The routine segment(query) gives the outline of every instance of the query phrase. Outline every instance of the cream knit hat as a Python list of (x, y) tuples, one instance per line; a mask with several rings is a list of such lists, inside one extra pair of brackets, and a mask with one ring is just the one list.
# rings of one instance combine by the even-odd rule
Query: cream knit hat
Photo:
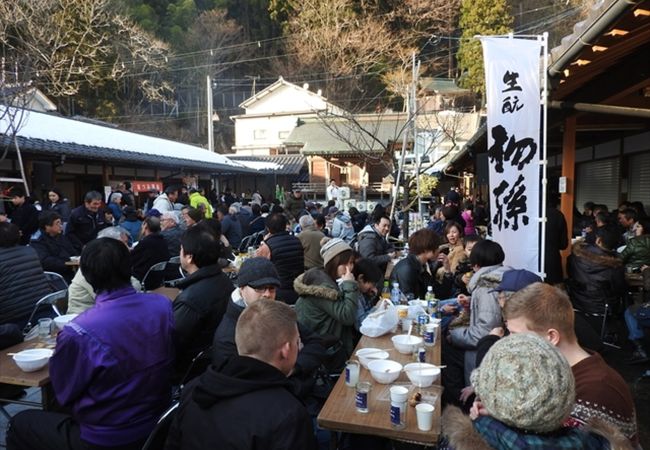
[(323, 258), (324, 262), (324, 267), (330, 261), (337, 255), (346, 251), (351, 251), (352, 249), (346, 242), (339, 238), (330, 239), (326, 241), (324, 241), (328, 238), (324, 238), (320, 241), (322, 246), (320, 252), (320, 253)]
[(574, 379), (570, 366), (562, 354), (546, 340), (534, 334), (520, 333), (503, 338), (492, 346), (479, 367), (471, 374), (471, 381), (477, 395), (491, 416), (508, 425), (524, 430), (542, 433), (558, 429), (571, 410), (575, 399)]

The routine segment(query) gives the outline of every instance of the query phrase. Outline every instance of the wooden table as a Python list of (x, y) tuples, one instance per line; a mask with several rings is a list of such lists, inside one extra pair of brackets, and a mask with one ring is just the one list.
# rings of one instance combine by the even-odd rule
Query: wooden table
[[(368, 397), (369, 413), (360, 413), (356, 411), (355, 402), (355, 389), (346, 386), (344, 376), (340, 376), (318, 417), (318, 425), (327, 430), (378, 436), (425, 445), (436, 444), (440, 433), (441, 397), (440, 379), (434, 384), (439, 390), (435, 406), (433, 427), (431, 431), (425, 432), (418, 430), (416, 420), (415, 407), (409, 407), (406, 413), (406, 427), (402, 430), (396, 430), (391, 427), (389, 412), (390, 405), (388, 389), (392, 386), (380, 384), (373, 380), (369, 371), (361, 367), (359, 381), (371, 381), (372, 387)], [(398, 352), (394, 349), (390, 334), (377, 338), (362, 337), (355, 351), (361, 348), (372, 347), (383, 349), (391, 349), (389, 359), (396, 361), (404, 365), (414, 361), (412, 355), (405, 355)], [(426, 361), (439, 365), (441, 358), (441, 348), (439, 336), (434, 347), (427, 347)], [(400, 384), (410, 383), (407, 376), (403, 371), (395, 383)], [(422, 388), (423, 393), (429, 388)]]
[(162, 295), (168, 298), (172, 301), (174, 301), (181, 291), (178, 288), (161, 286), (157, 288), (150, 291), (146, 291), (149, 293), (155, 293), (161, 295)]
[(51, 388), (49, 372), (49, 364), (37, 371), (33, 372), (23, 372), (14, 361), (10, 353), (17, 353), (23, 350), (38, 348), (52, 348), (54, 345), (47, 345), (38, 338), (32, 340), (26, 341), (5, 349), (0, 354), (0, 383), (4, 383), (19, 386), (41, 388), (42, 396), (42, 400), (41, 404), (22, 400), (0, 399), (2, 402), (23, 404), (29, 406), (38, 406), (48, 410), (48, 405), (51, 405), (54, 397)]

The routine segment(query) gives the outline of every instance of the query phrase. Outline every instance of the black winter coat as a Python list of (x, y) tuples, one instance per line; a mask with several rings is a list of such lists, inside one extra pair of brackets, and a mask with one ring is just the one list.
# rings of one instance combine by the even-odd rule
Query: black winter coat
[(180, 406), (169, 433), (165, 450), (237, 449), (246, 450), (313, 450), (317, 448), (310, 417), (304, 406), (292, 392), (291, 386), (284, 374), (274, 367), (259, 360), (247, 357), (235, 356), (220, 367), (210, 367), (205, 373), (188, 385), (184, 391)]
[(22, 329), (37, 301), (42, 297), (51, 292), (37, 254), (33, 248), (25, 246), (15, 246), (8, 248), (0, 248), (0, 323), (16, 323)]
[(386, 271), (387, 264), (392, 258), (387, 254), (394, 251), (394, 247), (382, 236), (375, 231), (374, 226), (371, 224), (365, 227), (358, 235), (358, 250), (362, 257), (370, 259), (378, 265), (382, 271), (382, 273)]
[(82, 205), (72, 210), (66, 229), (66, 235), (72, 235), (84, 245), (96, 237), (99, 231), (112, 225), (105, 221), (104, 214), (102, 208), (95, 213), (89, 210), (83, 205)]
[(80, 255), (81, 248), (75, 248), (73, 244), (66, 236), (62, 235), (54, 237), (50, 236), (43, 232), (38, 239), (31, 242), (31, 246), (35, 249), (42, 264), (43, 270), (57, 273), (63, 276), (70, 283), (75, 273), (70, 266), (64, 264), (69, 260), (71, 256), (76, 256)]
[(560, 251), (566, 249), (569, 243), (567, 225), (563, 214), (556, 208), (550, 207), (547, 211), (545, 251), (545, 271), (546, 275), (545, 282), (554, 284), (562, 282), (564, 278), (562, 270), (562, 261)]
[(38, 210), (31, 204), (26, 202), (13, 210), (9, 216), (13, 224), (14, 224), (20, 229), (21, 233), (20, 243), (23, 245), (29, 244), (31, 237), (38, 229)]
[[(140, 240), (137, 246), (131, 251), (132, 275), (142, 282), (150, 267), (157, 263), (170, 260), (166, 241), (161, 234), (150, 234)], [(143, 290), (152, 290), (162, 285), (164, 280), (164, 272), (158, 271), (156, 272), (151, 272), (147, 278), (146, 282), (147, 286), (143, 286)]]
[[(321, 337), (298, 323), (298, 329), (303, 347), (299, 352), (294, 370), (290, 379), (294, 385), (294, 390), (302, 397), (306, 397), (311, 391), (313, 384), (313, 375), (324, 361), (326, 350), (322, 343)], [(212, 350), (212, 364), (219, 367), (230, 357), (237, 355), (235, 339), (235, 329), (237, 321), (244, 308), (229, 300), (226, 311), (214, 335)]]
[(436, 298), (445, 299), (450, 297), (453, 283), (453, 276), (444, 276), (442, 283), (437, 283), (431, 273), (435, 273), (435, 268), (429, 273), (414, 254), (409, 254), (406, 258), (402, 259), (393, 269), (391, 276), (391, 281), (399, 283), (400, 289), (404, 295), (413, 294), (414, 298), (424, 299), (428, 286), (432, 286)]
[(596, 246), (578, 242), (573, 247), (572, 252), (568, 259), (568, 276), (567, 286), (571, 300), (575, 308), (585, 313), (602, 314), (606, 303), (611, 306), (619, 302), (624, 293), (626, 288), (624, 271), (622, 261), (615, 252), (608, 252)]
[(177, 339), (177, 355), (176, 366), (181, 370), (187, 367), (192, 358), (202, 350), (210, 346), (215, 332), (223, 317), (232, 292), (234, 287), (231, 281), (221, 270), (218, 264), (200, 268), (175, 285), (182, 290), (173, 303), (173, 307)]

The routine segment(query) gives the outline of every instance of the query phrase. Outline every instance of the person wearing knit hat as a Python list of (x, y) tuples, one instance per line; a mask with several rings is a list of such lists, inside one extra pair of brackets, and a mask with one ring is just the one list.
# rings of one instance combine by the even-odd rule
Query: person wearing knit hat
[(532, 333), (522, 333), (503, 338), (490, 349), (481, 366), (472, 373), (471, 380), (480, 401), (475, 402), (468, 419), (457, 407), (448, 407), (442, 415), (442, 430), (448, 442), (439, 448), (452, 448), (456, 450), (507, 449), (595, 449), (610, 448), (606, 439), (623, 443), (626, 439), (606, 427), (599, 430), (599, 434), (573, 428), (563, 428), (563, 423), (570, 413), (575, 399), (575, 383), (571, 369), (566, 359), (554, 346), (545, 339)]
[(549, 432), (559, 428), (570, 412), (574, 402), (575, 392), (574, 380), (569, 364), (559, 351), (543, 338), (529, 333), (522, 333), (505, 337), (493, 345), (479, 368), (472, 372), (471, 381), (477, 395), (489, 415), (513, 427), (528, 431), (543, 433)]
[(313, 268), (296, 278), (294, 282), (294, 289), (299, 296), (295, 307), (298, 317), (298, 321), (321, 335), (331, 335), (341, 340), (345, 352), (349, 357), (354, 347), (354, 326), (356, 318), (358, 297), (358, 285), (352, 271), (354, 264), (353, 252), (351, 247), (341, 239), (332, 239), (322, 238), (321, 243), (321, 252), (324, 262), (324, 268)]

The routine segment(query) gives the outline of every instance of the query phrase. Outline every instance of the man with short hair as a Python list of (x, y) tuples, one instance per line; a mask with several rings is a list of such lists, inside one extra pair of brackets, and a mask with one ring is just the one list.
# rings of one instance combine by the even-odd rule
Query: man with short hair
[(69, 261), (71, 256), (78, 256), (82, 248), (75, 248), (71, 241), (67, 237), (63, 235), (63, 226), (61, 217), (58, 213), (51, 211), (44, 211), (39, 218), (39, 226), (41, 231), (41, 235), (38, 239), (31, 242), (31, 246), (36, 250), (44, 270), (57, 273), (63, 276), (69, 284), (75, 274), (71, 267), (64, 264)]
[[(84, 276), (81, 270), (77, 270), (73, 277), (68, 289), (68, 305), (67, 314), (79, 314), (95, 305), (96, 295), (93, 289)], [(97, 239), (108, 238), (121, 242), (128, 250), (129, 235), (127, 231), (119, 226), (115, 226), (102, 229), (97, 235)], [(137, 291), (141, 291), (141, 283), (131, 275), (130, 281), (133, 288)]]
[(240, 315), (235, 330), (235, 338), (238, 354), (218, 365), (214, 365), (185, 388), (178, 413), (171, 427), (165, 449), (170, 450), (195, 450), (211, 448), (222, 448), (248, 450), (298, 449), (313, 450), (317, 448), (310, 416), (301, 402), (295, 395), (288, 377), (293, 371), (301, 344), (296, 322), (296, 314), (291, 308), (281, 302), (259, 301), (247, 307)]
[(13, 450), (78, 450), (99, 449), (140, 450), (159, 418), (171, 401), (170, 373), (173, 356), (173, 324), (172, 305), (168, 298), (159, 295), (138, 293), (129, 285), (131, 264), (127, 246), (112, 239), (102, 238), (88, 243), (81, 255), (80, 268), (97, 294), (97, 305), (76, 318), (58, 333), (56, 351), (49, 362), (49, 374), (56, 400), (68, 413), (34, 410), (22, 411), (11, 419), (7, 434), (7, 448)]
[(374, 223), (366, 226), (358, 235), (358, 250), (362, 258), (366, 258), (371, 260), (377, 264), (384, 273), (388, 263), (395, 255), (394, 246), (386, 240), (391, 228), (391, 222), (388, 216), (384, 215), (374, 217)]
[(182, 290), (173, 304), (177, 342), (177, 358), (176, 363), (177, 373), (184, 373), (192, 360), (198, 353), (211, 345), (214, 334), (224, 314), (234, 287), (232, 283), (219, 267), (220, 245), (216, 237), (199, 227), (192, 227), (185, 232), (181, 239), (180, 259), (182, 268), (187, 272), (187, 276), (175, 285)]
[(267, 228), (269, 233), (261, 244), (256, 253), (256, 256), (264, 257), (270, 260), (278, 271), (281, 282), (278, 294), (280, 299), (289, 304), (295, 303), (298, 297), (293, 288), (293, 282), (298, 276), (304, 272), (304, 253), (301, 241), (287, 231), (288, 222), (286, 216), (281, 213), (277, 213), (270, 215), (267, 219)]
[(227, 208), (222, 205), (217, 210), (217, 217), (221, 224), (222, 235), (227, 239), (235, 253), (237, 252), (244, 236), (243, 235), (242, 226), (237, 216), (238, 208), (232, 205)]
[(291, 194), (285, 203), (285, 209), (287, 212), (293, 219), (298, 220), (300, 215), (306, 208), (305, 200), (303, 199), (301, 189), (299, 188), (294, 188)]
[(315, 220), (309, 215), (304, 215), (299, 219), (299, 223), (302, 230), (297, 236), (301, 243), (304, 251), (304, 265), (306, 270), (316, 267), (323, 268), (323, 259), (320, 253), (321, 245), (321, 240), (326, 236), (320, 230), (316, 229)]
[(326, 190), (326, 196), (328, 201), (334, 201), (336, 207), (341, 208), (340, 199), (340, 190), (336, 183), (335, 179), (331, 179), (329, 185)]
[(179, 189), (178, 186), (168, 186), (162, 194), (158, 195), (153, 202), (152, 209), (158, 210), (161, 214), (168, 211), (174, 211), (174, 205), (178, 198), (178, 193)]
[(142, 227), (141, 238), (131, 252), (132, 270), (134, 277), (143, 283), (143, 290), (152, 290), (162, 285), (164, 280), (164, 271), (150, 272), (144, 286), (144, 278), (148, 271), (153, 265), (170, 259), (169, 253), (166, 242), (160, 232), (160, 220), (156, 217), (147, 217), (143, 222)]
[[(596, 241), (594, 245), (578, 242), (573, 246), (571, 254), (567, 261), (567, 270), (568, 274), (567, 287), (572, 303), (576, 309), (589, 316), (593, 314), (604, 314), (606, 305), (611, 307), (619, 302), (626, 290), (624, 267), (621, 259), (615, 250), (620, 236), (613, 230), (606, 227), (596, 229)], [(594, 323), (594, 328), (599, 330), (600, 324)]]
[(534, 283), (513, 295), (505, 304), (503, 312), (507, 327), (511, 333), (534, 333), (543, 337), (553, 344), (565, 356), (571, 367), (575, 378), (576, 390), (576, 401), (566, 426), (585, 426), (590, 419), (598, 418), (616, 427), (631, 441), (632, 445), (638, 445), (637, 425), (633, 399), (624, 380), (617, 372), (607, 365), (599, 354), (589, 352), (579, 346), (574, 330), (574, 309), (567, 295), (555, 287), (541, 283)]
[(636, 210), (632, 208), (626, 208), (618, 213), (618, 221), (625, 231), (623, 237), (626, 244), (631, 238), (635, 237), (635, 225), (638, 220), (638, 214)]
[(104, 228), (111, 226), (105, 219), (103, 211), (101, 211), (102, 198), (102, 194), (96, 191), (89, 191), (84, 198), (84, 204), (72, 210), (69, 221), (66, 228), (66, 235), (72, 239), (77, 239), (83, 245), (96, 238), (98, 232)]
[(38, 211), (27, 199), (25, 192), (22, 187), (14, 187), (11, 191), (10, 195), (13, 208), (9, 216), (12, 222), (20, 229), (21, 234), (20, 245), (28, 245), (32, 236), (38, 229)]
[(167, 244), (170, 257), (175, 257), (180, 255), (180, 239), (183, 233), (183, 232), (179, 226), (179, 219), (175, 212), (168, 212), (163, 212), (160, 218), (161, 228), (161, 234)]

